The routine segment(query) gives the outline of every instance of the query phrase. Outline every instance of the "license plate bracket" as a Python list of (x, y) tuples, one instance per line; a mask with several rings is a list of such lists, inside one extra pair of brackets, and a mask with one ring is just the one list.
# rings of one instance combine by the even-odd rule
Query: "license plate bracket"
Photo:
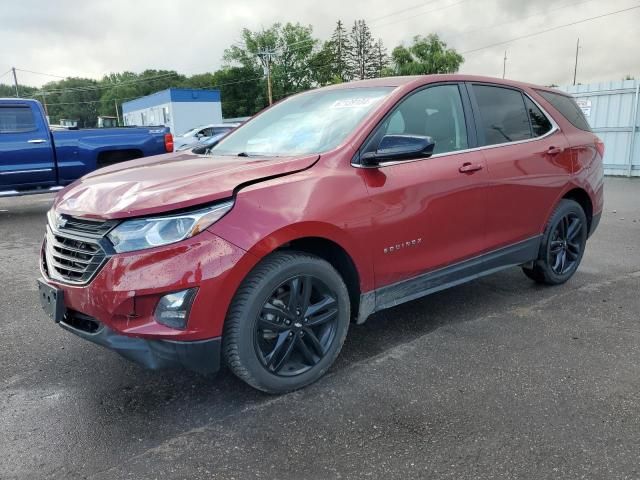
[(38, 280), (38, 288), (41, 305), (44, 311), (54, 322), (58, 323), (63, 320), (66, 310), (64, 299), (64, 292), (61, 290), (50, 285), (42, 280)]

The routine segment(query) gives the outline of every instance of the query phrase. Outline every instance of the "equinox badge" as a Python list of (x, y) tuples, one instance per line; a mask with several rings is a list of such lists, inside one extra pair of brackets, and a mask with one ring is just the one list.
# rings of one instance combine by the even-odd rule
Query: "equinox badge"
[(422, 238), (417, 238), (390, 246), (384, 248), (384, 254), (395, 252), (405, 248), (413, 247), (417, 246), (421, 244)]

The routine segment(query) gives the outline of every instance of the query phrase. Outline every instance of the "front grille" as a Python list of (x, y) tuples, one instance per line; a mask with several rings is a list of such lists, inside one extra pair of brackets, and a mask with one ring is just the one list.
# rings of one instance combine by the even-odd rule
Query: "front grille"
[(53, 228), (48, 226), (45, 241), (43, 268), (52, 279), (74, 284), (87, 284), (104, 263), (108, 256), (104, 243), (104, 237), (113, 226), (113, 222), (88, 220), (64, 216), (64, 223)]
[(108, 233), (114, 225), (114, 221), (105, 221), (86, 219), (62, 215), (61, 218), (65, 220), (63, 230), (71, 232), (75, 232), (81, 234), (88, 234), (93, 236), (102, 237)]

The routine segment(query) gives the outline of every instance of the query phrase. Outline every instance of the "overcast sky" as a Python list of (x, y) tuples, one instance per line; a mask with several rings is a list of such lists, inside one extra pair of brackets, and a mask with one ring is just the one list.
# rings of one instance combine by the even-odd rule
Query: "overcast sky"
[[(622, 79), (627, 74), (640, 78), (640, 8), (472, 52), (476, 49), (591, 17), (639, 5), (638, 0), (423, 0), (324, 0), (320, 1), (290, 0), (153, 0), (111, 0), (107, 1), (71, 0), (21, 0), (1, 2), (0, 11), (0, 75), (11, 67), (63, 76), (85, 76), (99, 78), (107, 72), (128, 70), (138, 72), (148, 68), (173, 69), (188, 75), (216, 70), (220, 65), (224, 49), (240, 39), (241, 28), (259, 29), (275, 22), (298, 22), (312, 25), (316, 36), (323, 39), (329, 36), (339, 18), (349, 25), (361, 17), (367, 20), (375, 37), (380, 37), (389, 49), (401, 43), (408, 43), (414, 35), (436, 33), (466, 57), (460, 72), (501, 77), (504, 51), (507, 50), (507, 77), (542, 84), (567, 84), (572, 82), (577, 37), (581, 43), (577, 81), (584, 83)], [(19, 82), (38, 86), (56, 78), (19, 72)], [(7, 74), (0, 82), (7, 84), (11, 77)]]

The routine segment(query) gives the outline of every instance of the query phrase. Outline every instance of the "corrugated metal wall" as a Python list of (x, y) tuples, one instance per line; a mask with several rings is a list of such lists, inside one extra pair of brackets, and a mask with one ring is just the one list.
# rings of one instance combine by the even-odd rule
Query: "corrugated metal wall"
[(593, 84), (562, 87), (558, 88), (573, 95), (582, 109), (593, 130), (605, 142), (605, 152), (604, 163), (606, 175), (640, 176), (640, 107), (639, 103), (640, 89), (640, 80), (626, 80)]

